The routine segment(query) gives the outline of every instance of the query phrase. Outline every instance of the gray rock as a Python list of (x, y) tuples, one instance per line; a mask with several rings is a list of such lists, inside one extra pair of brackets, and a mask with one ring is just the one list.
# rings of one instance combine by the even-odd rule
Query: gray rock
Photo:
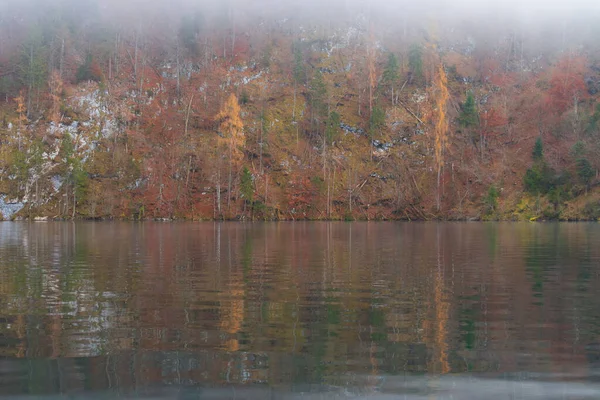
[(15, 200), (6, 199), (6, 196), (0, 194), (0, 213), (3, 219), (10, 220), (13, 216), (15, 214), (23, 208), (24, 204)]

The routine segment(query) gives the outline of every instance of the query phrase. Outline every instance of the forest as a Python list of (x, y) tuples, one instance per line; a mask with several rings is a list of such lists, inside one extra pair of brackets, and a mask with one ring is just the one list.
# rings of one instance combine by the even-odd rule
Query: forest
[(354, 1), (350, 0), (222, 1), (9, 0), (0, 3), (0, 219), (368, 220), (596, 220), (600, 219), (600, 10), (597, 6), (502, 5), (494, 6), (463, 2)]

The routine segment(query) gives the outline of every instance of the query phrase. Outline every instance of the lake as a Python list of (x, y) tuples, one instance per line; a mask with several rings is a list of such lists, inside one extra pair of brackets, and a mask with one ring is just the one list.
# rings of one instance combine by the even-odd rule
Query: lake
[(312, 222), (258, 223), (4, 222), (0, 224), (0, 397), (25, 399), (142, 398), (164, 399), (302, 399), (357, 398), (382, 399), (600, 399), (600, 225), (593, 223), (434, 223)]

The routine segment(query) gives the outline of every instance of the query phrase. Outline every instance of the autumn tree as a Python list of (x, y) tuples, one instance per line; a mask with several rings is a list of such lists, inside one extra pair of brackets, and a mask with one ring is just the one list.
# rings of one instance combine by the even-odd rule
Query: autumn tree
[(61, 99), (63, 88), (63, 82), (60, 76), (60, 73), (57, 69), (51, 72), (49, 83), (51, 103), (50, 116), (50, 120), (57, 126), (60, 120), (60, 111)]
[(437, 188), (436, 205), (438, 212), (441, 208), (440, 200), (441, 184), (441, 176), (444, 165), (444, 155), (448, 142), (447, 103), (449, 99), (449, 92), (447, 86), (447, 78), (441, 61), (438, 68), (438, 72), (435, 77), (435, 100), (437, 111), (437, 117), (435, 127), (435, 160), (437, 175)]
[(15, 99), (17, 106), (16, 111), (18, 115), (17, 120), (17, 134), (18, 150), (21, 151), (21, 145), (23, 132), (25, 124), (27, 121), (27, 110), (24, 95), (22, 90), (19, 94)]
[(492, 107), (488, 109), (480, 111), (479, 114), (480, 149), (482, 160), (484, 155), (484, 151), (488, 145), (489, 140), (493, 133), (495, 133), (497, 129), (507, 124), (507, 120), (503, 113), (497, 109)]
[(581, 56), (575, 56), (570, 54), (559, 60), (554, 68), (552, 74), (550, 81), (550, 88), (547, 94), (547, 102), (551, 105), (553, 110), (559, 114), (564, 112), (571, 107), (576, 115), (578, 112), (578, 103), (587, 96), (585, 77), (587, 60)]
[(244, 126), (240, 115), (241, 111), (237, 97), (232, 93), (228, 98), (216, 117), (220, 122), (219, 127), (223, 140), (227, 143), (228, 151), (229, 168), (228, 175), (228, 208), (230, 208), (233, 171), (234, 166), (237, 170), (243, 159), (243, 150), (245, 143), (245, 136), (243, 130)]

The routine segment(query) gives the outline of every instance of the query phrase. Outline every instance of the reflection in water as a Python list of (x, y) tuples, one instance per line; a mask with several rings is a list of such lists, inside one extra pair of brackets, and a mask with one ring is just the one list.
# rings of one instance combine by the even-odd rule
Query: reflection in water
[(195, 398), (198, 389), (208, 396), (230, 398), (227, 390), (244, 390), (247, 398), (283, 397), (311, 391), (315, 398), (332, 395), (402, 394), (410, 397), (479, 398), (476, 392), (513, 398), (549, 398), (556, 394), (551, 385), (561, 385), (563, 397), (598, 398), (597, 375), (600, 357), (600, 280), (598, 275), (600, 228), (596, 224), (246, 223), (38, 223), (0, 223), (0, 396), (51, 394), (112, 396), (151, 393), (172, 399), (167, 384)]

